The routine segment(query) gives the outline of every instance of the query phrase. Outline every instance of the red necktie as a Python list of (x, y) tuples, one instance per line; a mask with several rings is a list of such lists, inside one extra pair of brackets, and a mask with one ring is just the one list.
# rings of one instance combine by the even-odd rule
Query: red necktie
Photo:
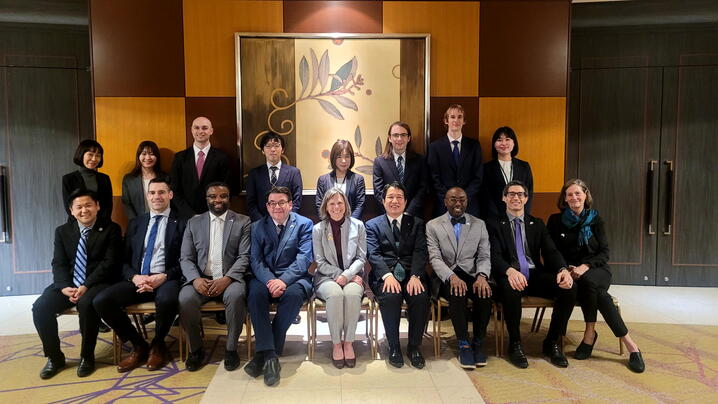
[(201, 149), (198, 153), (196, 164), (197, 175), (198, 179), (200, 179), (205, 161), (205, 154)]

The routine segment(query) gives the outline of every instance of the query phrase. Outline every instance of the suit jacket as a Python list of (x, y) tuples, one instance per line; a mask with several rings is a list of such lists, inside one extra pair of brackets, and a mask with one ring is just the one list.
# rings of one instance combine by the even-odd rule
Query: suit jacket
[(137, 176), (127, 174), (123, 177), (122, 186), (122, 202), (129, 221), (149, 211), (148, 209), (141, 175)]
[[(406, 198), (407, 203), (405, 213), (414, 216), (421, 216), (424, 199), (427, 189), (427, 173), (425, 161), (423, 156), (419, 154), (407, 154), (405, 164), (404, 185), (406, 189)], [(389, 159), (380, 156), (375, 159), (373, 165), (373, 187), (375, 198), (377, 199), (380, 212), (384, 213), (383, 202), (383, 190), (386, 185), (392, 182), (399, 181), (399, 175), (393, 155)]]
[(345, 219), (341, 227), (342, 267), (339, 267), (331, 225), (328, 220), (324, 220), (314, 225), (312, 235), (314, 256), (317, 266), (314, 276), (314, 288), (327, 281), (335, 279), (342, 274), (349, 281), (356, 275), (362, 275), (366, 259), (366, 231), (363, 221), (350, 217)]
[[(116, 223), (98, 218), (88, 235), (86, 244), (87, 250), (86, 278), (84, 285), (89, 288), (102, 283), (113, 283), (120, 279), (121, 265), (122, 243), (121, 229)], [(77, 249), (80, 237), (80, 232), (77, 220), (73, 219), (56, 228), (55, 233), (52, 265), (54, 288), (60, 290), (66, 287), (75, 287), (73, 280), (73, 273)]]
[[(258, 221), (269, 214), (266, 208), (267, 199), (266, 194), (272, 187), (270, 182), (269, 171), (266, 163), (256, 167), (249, 171), (246, 184), (246, 200), (250, 218), (254, 222)], [(301, 205), (303, 187), (301, 174), (299, 169), (293, 166), (282, 163), (277, 180), (276, 186), (283, 186), (288, 187), (292, 194), (293, 212), (298, 213)]]
[[(228, 210), (224, 225), (222, 245), (223, 249), (222, 262), (223, 266), (222, 271), (223, 275), (232, 278), (235, 282), (245, 283), (245, 277), (249, 264), (250, 242), (250, 221), (247, 216)], [(193, 217), (187, 223), (182, 242), (180, 261), (181, 272), (185, 279), (185, 284), (189, 284), (195, 279), (202, 276), (207, 265), (209, 255), (210, 231), (210, 213), (205, 213)]]
[[(361, 219), (361, 215), (363, 211), (365, 196), (365, 182), (363, 176), (348, 170), (345, 178), (346, 190), (345, 194), (349, 202), (351, 209), (351, 216), (357, 219)], [(315, 199), (315, 206), (318, 215), (320, 208), (325, 193), (330, 189), (334, 187), (336, 182), (336, 174), (333, 169), (332, 172), (323, 175), (318, 178)]]
[(434, 271), (442, 282), (446, 282), (457, 267), (475, 278), (481, 273), (489, 277), (491, 273), (490, 246), (488, 232), (483, 221), (469, 214), (465, 214), (466, 224), (462, 226), (458, 244), (454, 231), (450, 215), (448, 212), (428, 222), (426, 228), (427, 244), (430, 263)]
[(190, 218), (196, 214), (203, 213), (208, 211), (205, 193), (205, 188), (209, 183), (219, 181), (229, 183), (229, 157), (225, 152), (211, 145), (205, 159), (201, 177), (198, 179), (193, 146), (186, 149), (175, 154), (170, 175), (171, 184), (174, 195), (173, 200), (179, 211), (179, 216), (186, 219)]
[[(108, 175), (99, 172), (95, 172), (98, 188), (96, 193), (100, 203), (100, 210), (98, 213), (98, 219), (103, 219), (103, 221), (111, 221), (111, 217), (113, 206), (112, 195), (112, 188), (111, 181)], [(70, 215), (69, 202), (70, 195), (77, 189), (86, 189), (83, 177), (80, 171), (76, 170), (63, 176), (62, 181), (63, 200), (66, 210), (70, 216), (68, 222), (74, 222), (77, 220)]]
[(420, 218), (404, 214), (401, 225), (399, 246), (397, 249), (391, 226), (386, 215), (377, 216), (366, 223), (368, 257), (372, 270), (369, 275), (370, 282), (375, 283), (388, 273), (392, 273), (397, 263), (401, 263), (407, 274), (407, 280), (410, 275), (423, 277), (425, 273), (428, 255), (424, 222)]
[[(483, 169), (483, 175), (481, 195), (481, 213), (484, 218), (495, 218), (506, 212), (506, 205), (503, 201), (503, 190), (506, 184), (500, 165), (499, 161), (495, 159), (484, 164)], [(525, 212), (530, 214), (533, 197), (533, 178), (531, 168), (528, 162), (513, 157), (512, 162), (512, 179), (523, 182), (527, 186), (529, 193), (529, 197), (528, 201), (524, 207)]]
[(446, 211), (443, 201), (446, 193), (450, 188), (457, 186), (462, 188), (466, 193), (469, 199), (469, 204), (466, 211), (475, 216), (479, 217), (479, 193), (482, 180), (482, 163), (481, 148), (478, 141), (465, 135), (462, 136), (459, 161), (458, 167), (453, 158), (451, 146), (448, 136), (444, 135), (429, 145), (428, 164), (434, 188), (439, 201), (438, 206), (441, 213)]
[(312, 286), (312, 277), (308, 270), (313, 261), (312, 248), (312, 220), (292, 212), (287, 220), (281, 239), (277, 233), (275, 224), (270, 216), (266, 216), (260, 220), (252, 223), (251, 264), (251, 269), (254, 276), (265, 285), (269, 281), (276, 278), (281, 280), (287, 285), (298, 283), (305, 288), (307, 295), (311, 296)]
[[(144, 255), (144, 250), (145, 240), (151, 216), (149, 212), (130, 220), (125, 237), (125, 249), (123, 271), (123, 279), (131, 281), (132, 277), (141, 274), (142, 262)], [(164, 250), (165, 268), (164, 272), (167, 276), (168, 280), (178, 279), (183, 275), (180, 266), (180, 256), (183, 237), (186, 226), (186, 221), (178, 218), (176, 210), (172, 208), (167, 223), (164, 238)]]
[[(544, 223), (541, 219), (525, 214), (524, 219), (527, 249), (526, 253), (535, 265), (537, 270), (544, 270), (555, 274), (567, 266), (561, 254), (555, 246)], [(495, 278), (506, 277), (506, 272), (510, 267), (519, 270), (520, 266), (517, 255), (511, 224), (506, 213), (497, 218), (487, 221), (490, 238), (491, 250), (492, 274)]]

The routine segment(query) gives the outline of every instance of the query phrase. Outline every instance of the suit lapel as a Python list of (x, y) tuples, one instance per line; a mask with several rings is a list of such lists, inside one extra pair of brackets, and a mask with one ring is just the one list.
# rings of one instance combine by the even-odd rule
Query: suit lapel
[[(87, 251), (88, 261), (91, 254), (90, 253), (92, 250), (94, 245), (101, 233), (105, 230), (102, 223), (101, 224), (98, 220), (95, 224), (91, 230), (88, 235), (87, 246)], [(79, 242), (79, 236), (78, 239)], [(79, 233), (79, 228), (78, 231)]]
[(281, 169), (279, 170), (279, 174), (277, 178), (277, 185), (284, 184), (286, 183), (286, 179), (288, 175), (287, 171), (288, 171), (287, 165), (283, 163)]
[(413, 225), (413, 217), (408, 215), (404, 214), (402, 218), (400, 232), (400, 236), (401, 240), (399, 242), (402, 246), (406, 240), (408, 240), (409, 236), (411, 233)]
[[(445, 231), (450, 241), (455, 253), (458, 251), (458, 247), (453, 227), (451, 223), (449, 213), (445, 213), (441, 221), (441, 224)], [(463, 228), (462, 231), (463, 233)]]
[(223, 262), (225, 262), (224, 256), (228, 245), (228, 240), (231, 233), (232, 229), (235, 219), (235, 215), (229, 210), (224, 224), (222, 242), (222, 246)]
[(331, 224), (327, 221), (324, 229), (324, 233), (325, 239), (330, 243), (330, 248), (326, 248), (325, 251), (327, 251), (330, 259), (327, 261), (338, 263), (338, 260), (336, 248), (334, 248), (334, 244), (333, 235)]
[(457, 250), (457, 254), (460, 250), (461, 252), (465, 244), (471, 229), (472, 224), (473, 224), (471, 220), (469, 219), (468, 215), (465, 214), (466, 220), (466, 224), (462, 226), (461, 227), (460, 236)]
[(290, 215), (286, 223), (285, 228), (283, 232), (282, 237), (279, 241), (277, 251), (275, 254), (275, 262), (281, 251), (283, 251), (288, 240), (292, 237), (294, 232), (296, 228), (296, 218), (294, 213), (290, 213)]
[(506, 241), (507, 247), (509, 245), (512, 262), (518, 262), (516, 246), (514, 239), (513, 234), (511, 227), (511, 223), (507, 216), (503, 216), (500, 220), (500, 224), (501, 230)]
[(132, 241), (134, 242), (133, 251), (139, 251), (139, 261), (137, 267), (141, 272), (141, 266), (143, 257), (144, 249), (144, 242), (146, 235), (148, 226), (150, 219), (150, 213), (146, 213), (138, 217), (138, 221), (137, 225), (139, 230), (136, 238)]
[[(346, 186), (345, 191), (346, 189), (345, 195), (349, 196), (353, 194), (354, 184), (354, 174), (352, 171), (348, 170), (345, 176), (345, 182)], [(351, 206), (352, 210), (355, 206)], [(336, 177), (334, 177), (334, 180), (336, 180)], [(351, 205), (351, 200), (350, 203)]]
[[(452, 168), (455, 172), (458, 168), (455, 161), (454, 160), (452, 150), (452, 145), (447, 136), (445, 135), (443, 139), (442, 145), (443, 153), (448, 157), (448, 161), (451, 168)], [(461, 160), (461, 153), (460, 155), (460, 162)]]
[(169, 249), (172, 244), (173, 240), (175, 236), (178, 221), (177, 220), (176, 213), (171, 209), (170, 213), (165, 231), (165, 249)]
[[(389, 166), (389, 169), (392, 174), (395, 181), (399, 181), (399, 175), (395, 160), (392, 153), (389, 158), (385, 159), (386, 164)], [(386, 182), (387, 184), (392, 181), (388, 181), (390, 182)]]
[(384, 220), (380, 220), (380, 226), (383, 227), (383, 233), (386, 234), (391, 244), (392, 248), (396, 249), (396, 244), (397, 240), (394, 239), (392, 226), (390, 223), (388, 218), (385, 214), (384, 216)]

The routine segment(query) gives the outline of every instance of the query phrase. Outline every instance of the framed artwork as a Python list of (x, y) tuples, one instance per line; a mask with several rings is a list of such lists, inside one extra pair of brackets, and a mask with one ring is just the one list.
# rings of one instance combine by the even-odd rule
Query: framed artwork
[(329, 151), (338, 138), (351, 141), (355, 154), (355, 164), (352, 170), (364, 176), (368, 190), (371, 194), (373, 160), (384, 150), (390, 123), (403, 120), (412, 128), (412, 147), (422, 154), (426, 149), (429, 137), (429, 66), (430, 36), (426, 34), (321, 34), (235, 33), (238, 144), (244, 177), (251, 168), (266, 162), (258, 144), (262, 135), (271, 130), (283, 137), (286, 145), (282, 159), (284, 163), (296, 166), (301, 170), (305, 194), (315, 194), (317, 177), (330, 171)]

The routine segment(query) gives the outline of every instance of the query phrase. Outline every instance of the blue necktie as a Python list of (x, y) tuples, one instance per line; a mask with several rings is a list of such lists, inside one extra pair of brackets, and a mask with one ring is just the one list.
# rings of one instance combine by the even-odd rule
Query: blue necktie
[(397, 171), (398, 169), (399, 179), (400, 183), (404, 184), (404, 166), (403, 162), (404, 160), (402, 156), (398, 156), (397, 161)]
[(455, 140), (451, 142), (453, 144), (453, 148), (452, 153), (454, 161), (458, 168), (459, 162), (460, 153), (459, 148), (459, 141)]
[(163, 216), (158, 214), (159, 215), (154, 216), (155, 221), (151, 229), (145, 250), (142, 266), (141, 273), (143, 275), (149, 275), (150, 273), (151, 260), (153, 255), (156, 238), (158, 231), (159, 222)]
[(78, 244), (75, 260), (73, 276), (73, 281), (76, 287), (80, 287), (84, 284), (86, 277), (87, 255), (87, 239), (90, 229), (85, 227), (83, 227), (81, 231), (81, 235)]
[(525, 276), (528, 281), (529, 277), (529, 265), (525, 253), (523, 239), (521, 229), (521, 219), (517, 218), (514, 221), (514, 232), (515, 240), (517, 255), (519, 262), (520, 268), (520, 272)]
[(466, 218), (463, 216), (459, 218), (451, 218), (451, 223), (452, 223), (457, 242), (457, 244), (458, 244), (460, 237), (461, 229), (461, 225), (466, 223)]

